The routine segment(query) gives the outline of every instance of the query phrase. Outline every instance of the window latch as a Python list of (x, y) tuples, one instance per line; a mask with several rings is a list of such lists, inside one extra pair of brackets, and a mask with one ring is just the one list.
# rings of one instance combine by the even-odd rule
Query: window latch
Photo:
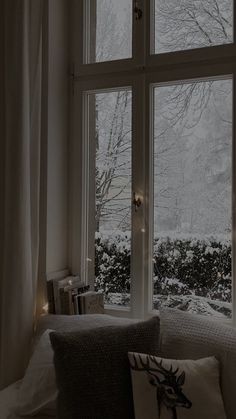
[(141, 206), (142, 202), (140, 198), (141, 197), (137, 197), (135, 191), (133, 194), (133, 201), (132, 201), (135, 208), (135, 212), (137, 212), (138, 208)]
[(134, 10), (136, 20), (141, 20), (143, 13), (141, 9), (141, 8), (138, 7), (138, 3), (136, 0)]

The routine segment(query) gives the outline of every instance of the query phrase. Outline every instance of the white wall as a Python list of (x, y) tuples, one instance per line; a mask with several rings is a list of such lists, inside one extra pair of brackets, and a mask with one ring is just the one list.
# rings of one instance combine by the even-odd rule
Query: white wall
[(68, 95), (69, 82), (68, 71), (68, 24), (67, 20), (68, 16), (67, 10), (68, 6), (68, 1), (64, 0), (49, 0), (49, 29), (48, 38), (49, 42), (48, 61), (49, 72), (48, 87), (48, 170), (47, 176), (48, 180), (47, 201), (47, 244), (46, 271), (47, 273), (64, 269), (68, 267), (68, 169), (68, 108), (69, 104)]

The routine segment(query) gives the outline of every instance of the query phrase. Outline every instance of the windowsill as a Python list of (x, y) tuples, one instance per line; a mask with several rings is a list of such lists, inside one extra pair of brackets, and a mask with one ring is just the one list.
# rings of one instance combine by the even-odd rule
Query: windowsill
[(116, 305), (111, 305), (105, 304), (104, 308), (105, 310), (104, 312), (105, 314), (119, 317), (131, 317), (131, 308), (129, 307), (124, 307)]

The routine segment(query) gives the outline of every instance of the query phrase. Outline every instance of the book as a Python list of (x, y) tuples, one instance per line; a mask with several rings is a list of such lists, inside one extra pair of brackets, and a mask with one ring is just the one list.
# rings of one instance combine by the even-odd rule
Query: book
[(54, 313), (58, 314), (62, 314), (61, 309), (61, 305), (60, 290), (63, 289), (68, 286), (69, 287), (74, 285), (75, 284), (79, 285), (81, 282), (79, 278), (79, 276), (75, 275), (76, 276), (69, 275), (71, 276), (64, 277), (63, 279), (59, 278), (52, 279), (53, 287), (54, 308)]
[(103, 314), (104, 312), (104, 297), (102, 293), (92, 291), (88, 291), (78, 296), (79, 308), (79, 313), (82, 314)]
[(76, 282), (72, 285), (66, 285), (66, 286), (59, 289), (60, 299), (60, 313), (70, 315), (79, 314), (78, 302), (77, 297), (80, 294), (89, 290), (89, 285), (85, 285), (85, 283), (80, 282)]
[(63, 290), (65, 289), (60, 289), (60, 310), (61, 314), (71, 315), (75, 314), (74, 309), (73, 300), (73, 296), (76, 295), (76, 290), (74, 289), (70, 289), (66, 291)]
[(54, 291), (54, 282), (58, 281), (65, 278), (69, 275), (69, 272), (66, 268), (65, 270), (52, 272), (52, 273), (47, 274), (47, 281), (46, 285), (47, 289), (48, 305), (48, 313), (53, 314), (57, 313), (56, 312), (55, 306)]
[(74, 314), (82, 314), (80, 313), (79, 302), (79, 296), (84, 293), (89, 291), (90, 286), (89, 285), (85, 285), (85, 286), (78, 289), (76, 294), (72, 296), (72, 298), (74, 309)]

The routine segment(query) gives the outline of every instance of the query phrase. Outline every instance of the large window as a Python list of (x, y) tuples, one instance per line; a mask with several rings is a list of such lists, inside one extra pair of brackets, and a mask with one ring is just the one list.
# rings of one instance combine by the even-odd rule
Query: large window
[(234, 40), (235, 24), (232, 0), (186, 0), (182, 1), (152, 0), (140, 1), (81, 0), (74, 2), (74, 72), (72, 93), (73, 115), (71, 202), (72, 209), (71, 226), (71, 256), (72, 270), (79, 273), (94, 289), (104, 292), (107, 309), (124, 315), (143, 316), (162, 307), (173, 307), (230, 321), (235, 317), (234, 285), (235, 247), (235, 158), (234, 117), (235, 89), (234, 85), (236, 52)]

